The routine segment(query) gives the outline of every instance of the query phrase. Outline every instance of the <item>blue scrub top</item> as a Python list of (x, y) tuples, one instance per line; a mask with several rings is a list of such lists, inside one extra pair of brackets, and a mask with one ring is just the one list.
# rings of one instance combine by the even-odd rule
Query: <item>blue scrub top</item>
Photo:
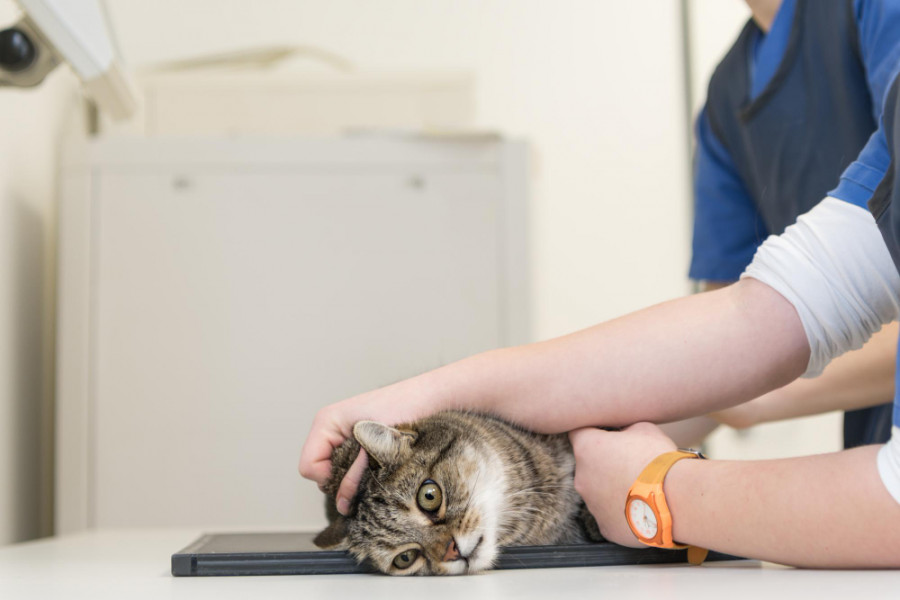
[[(714, 133), (704, 107), (696, 124), (697, 146), (695, 158), (695, 208), (693, 253), (689, 276), (695, 280), (735, 281), (751, 260), (756, 249), (768, 233), (762, 219), (728, 151)], [(854, 18), (858, 27), (860, 52), (873, 102), (873, 117), (879, 123), (885, 94), (900, 64), (900, 2), (888, 0), (853, 0)], [(796, 4), (796, 0), (784, 0), (767, 35), (759, 34), (753, 42), (750, 67), (750, 88), (751, 100), (761, 93), (776, 72), (784, 56), (790, 35)], [(889, 161), (886, 141), (880, 130), (872, 136), (856, 161), (846, 169), (837, 188), (830, 195), (864, 207), (883, 175)]]
[[(892, 84), (878, 132), (872, 136), (866, 150), (860, 155), (858, 167), (876, 171), (879, 167), (869, 160), (881, 161), (884, 157), (881, 152), (889, 150), (893, 158), (889, 163), (871, 198), (869, 207), (875, 218), (896, 267), (900, 272), (900, 76), (895, 76)], [(895, 371), (895, 390), (892, 422), (895, 429), (900, 427), (900, 347), (898, 350)], [(862, 195), (863, 186), (845, 176), (836, 193), (844, 192)]]

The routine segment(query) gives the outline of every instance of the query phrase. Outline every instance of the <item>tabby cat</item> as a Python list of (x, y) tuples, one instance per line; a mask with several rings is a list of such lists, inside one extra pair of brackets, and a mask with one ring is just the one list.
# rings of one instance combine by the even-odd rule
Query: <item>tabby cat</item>
[[(368, 561), (378, 570), (393, 575), (442, 575), (472, 573), (491, 568), (501, 546), (575, 543), (602, 540), (597, 525), (573, 487), (574, 459), (567, 435), (537, 435), (493, 417), (449, 410), (396, 428), (365, 420), (354, 425), (353, 436), (333, 452), (331, 478), (325, 483), (326, 509), (330, 525), (314, 539), (319, 548), (348, 549), (359, 561)], [(340, 482), (362, 446), (369, 453), (369, 464), (347, 518), (336, 511), (335, 496)]]

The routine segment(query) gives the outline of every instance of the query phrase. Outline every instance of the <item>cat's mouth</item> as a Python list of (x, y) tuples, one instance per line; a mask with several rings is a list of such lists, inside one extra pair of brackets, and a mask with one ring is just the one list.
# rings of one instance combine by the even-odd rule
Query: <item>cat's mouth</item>
[(483, 534), (475, 544), (471, 551), (465, 556), (461, 557), (464, 561), (466, 565), (466, 572), (470, 571), (472, 562), (476, 561), (478, 557), (478, 552), (480, 548), (484, 538)]

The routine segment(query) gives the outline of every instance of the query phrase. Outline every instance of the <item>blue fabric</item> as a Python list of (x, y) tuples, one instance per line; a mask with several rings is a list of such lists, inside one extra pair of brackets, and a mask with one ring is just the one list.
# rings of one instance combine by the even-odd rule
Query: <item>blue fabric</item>
[(695, 155), (695, 172), (694, 185), (695, 207), (692, 247), (692, 255), (689, 275), (692, 279), (725, 282), (736, 280), (750, 262), (758, 246), (768, 235), (765, 225), (738, 173), (733, 161), (725, 148), (713, 133), (704, 107), (697, 121), (696, 128), (697, 147)]
[(883, 177), (889, 163), (889, 153), (883, 131), (880, 127), (872, 136), (857, 158), (842, 174), (837, 188), (828, 192), (829, 196), (860, 206), (866, 207), (868, 201)]
[(766, 87), (776, 72), (786, 51), (791, 30), (796, 4), (796, 0), (783, 0), (779, 10), (768, 32), (764, 34), (758, 29), (753, 42), (753, 48), (752, 59), (750, 63), (750, 98), (755, 100)]
[[(705, 108), (703, 108), (696, 122), (695, 131), (697, 142), (694, 166), (695, 219), (692, 246), (692, 260), (689, 271), (690, 278), (698, 280), (719, 281), (735, 281), (751, 259), (761, 240), (769, 234), (740, 178), (730, 155), (712, 131)], [(786, 48), (796, 0), (784, 0), (768, 34), (755, 36), (749, 70), (751, 74), (751, 98), (757, 97), (774, 75)]]
[[(887, 98), (878, 136), (873, 136), (873, 141), (882, 140), (891, 151), (891, 157), (882, 179), (871, 196), (869, 207), (875, 219), (896, 267), (900, 270), (900, 77), (895, 76)], [(894, 427), (900, 427), (900, 347), (898, 347), (897, 362), (895, 369), (895, 393), (892, 419)]]
[[(690, 275), (694, 280), (735, 281), (768, 233), (778, 234), (827, 194), (864, 206), (882, 179), (889, 161), (885, 136), (877, 131), (885, 94), (900, 61), (900, 0), (784, 0), (767, 36), (751, 20), (713, 74), (707, 103), (698, 120), (695, 165), (695, 225)], [(890, 404), (846, 413), (844, 423), (845, 447), (887, 441), (893, 412)]]
[[(696, 208), (692, 249), (692, 260), (689, 273), (691, 278), (712, 281), (731, 281), (736, 279), (751, 260), (761, 240), (768, 235), (766, 228), (739, 176), (731, 157), (712, 131), (704, 107), (696, 123), (695, 188)], [(753, 43), (752, 59), (749, 64), (751, 99), (756, 98), (771, 80), (777, 70), (787, 46), (796, 3), (795, 0), (784, 0), (767, 35), (757, 31)]]
[[(725, 147), (721, 122), (732, 123), (733, 117), (719, 109), (714, 116), (709, 112), (715, 105), (705, 106), (697, 121), (694, 188), (695, 212), (690, 278), (697, 280), (735, 281), (768, 233), (777, 233), (820, 200), (857, 153), (878, 122), (867, 113), (879, 113), (885, 83), (868, 76), (900, 42), (886, 39), (887, 27), (876, 22), (900, 16), (900, 2), (889, 3), (884, 0), (854, 0), (853, 4), (830, 4), (827, 12), (858, 30), (859, 50), (843, 33), (843, 45), (827, 44), (832, 57), (830, 72), (838, 75), (825, 75), (820, 71), (822, 46), (834, 38), (822, 28), (822, 19), (809, 19), (809, 12), (821, 10), (818, 2), (807, 3), (800, 10), (798, 0), (784, 0), (767, 35), (750, 23), (741, 34), (751, 36), (741, 63), (723, 61), (715, 76), (728, 81), (708, 97), (723, 106), (722, 94), (734, 95), (723, 107), (742, 107), (740, 127), (751, 127), (740, 139), (730, 132), (731, 146)], [(848, 185), (863, 181), (873, 187), (881, 177), (867, 165), (857, 167)], [(796, 66), (791, 74), (779, 71), (789, 51)], [(847, 99), (868, 84), (878, 97), (877, 107), (866, 89), (855, 99)], [(825, 152), (804, 150), (829, 143), (825, 140), (838, 140)], [(799, 38), (792, 29), (806, 26), (805, 35)], [(761, 160), (766, 162), (767, 171), (759, 172)], [(840, 79), (853, 68), (858, 74)], [(740, 50), (741, 37), (730, 54)], [(831, 115), (849, 115), (839, 121)], [(763, 93), (766, 98), (751, 105)], [(819, 42), (809, 39), (816, 32)]]
[(843, 426), (844, 448), (850, 448), (877, 443), (883, 443), (891, 438), (892, 414), (896, 405), (892, 403), (887, 403), (881, 405), (845, 412)]
[[(900, 2), (865, 0), (858, 0), (854, 3), (857, 22), (859, 27), (862, 57), (865, 64), (873, 100), (873, 114), (880, 123), (886, 93), (900, 70)], [(890, 158), (887, 143), (882, 126), (874, 133), (857, 159), (843, 173), (837, 187), (829, 195), (864, 207), (887, 170)]]

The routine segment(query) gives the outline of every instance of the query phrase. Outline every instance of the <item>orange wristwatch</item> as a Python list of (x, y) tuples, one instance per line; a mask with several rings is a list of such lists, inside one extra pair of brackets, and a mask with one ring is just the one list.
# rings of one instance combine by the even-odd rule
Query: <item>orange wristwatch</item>
[(668, 507), (663, 489), (663, 483), (668, 472), (674, 463), (684, 458), (706, 458), (698, 451), (687, 449), (679, 449), (659, 456), (646, 467), (631, 487), (626, 500), (625, 513), (628, 524), (635, 535), (642, 543), (659, 548), (688, 549), (688, 559), (691, 564), (701, 564), (709, 552), (705, 549), (679, 544), (672, 539), (672, 517)]

